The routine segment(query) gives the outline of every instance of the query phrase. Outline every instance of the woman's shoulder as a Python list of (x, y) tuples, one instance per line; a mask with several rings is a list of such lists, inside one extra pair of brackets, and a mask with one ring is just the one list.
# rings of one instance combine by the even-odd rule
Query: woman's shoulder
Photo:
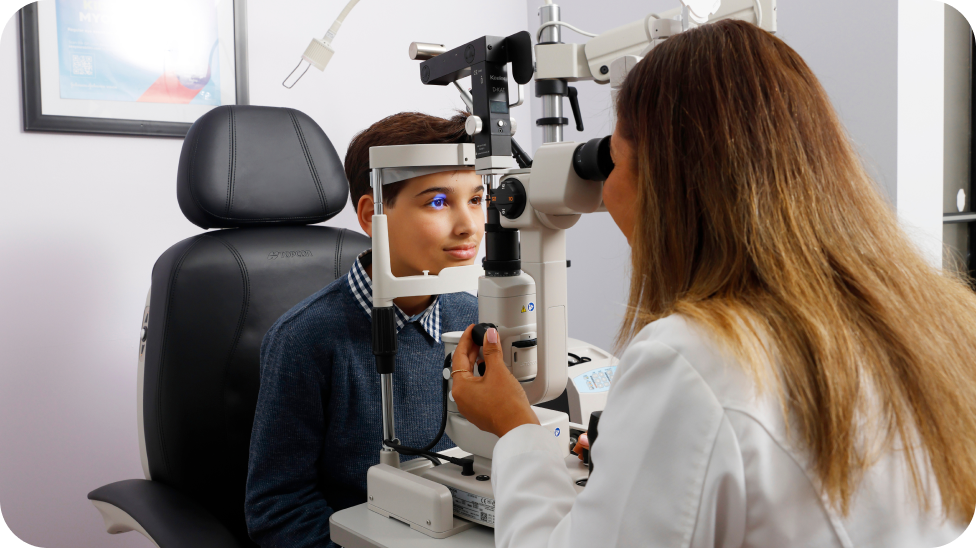
[(648, 324), (635, 335), (625, 351), (622, 365), (634, 367), (664, 367), (665, 360), (651, 356), (668, 356), (668, 351), (674, 355), (669, 358), (665, 358), (669, 367), (689, 368), (706, 384), (720, 406), (727, 410), (732, 409), (767, 418), (770, 409), (769, 398), (762, 397), (754, 376), (733, 356), (726, 352), (722, 345), (708, 330), (691, 319), (679, 314), (674, 314)]
[[(674, 408), (682, 414), (704, 418), (721, 416), (736, 441), (725, 448), (743, 456), (737, 458), (753, 458), (762, 461), (784, 463), (793, 471), (786, 475), (798, 486), (808, 483), (806, 457), (791, 443), (774, 375), (763, 377), (761, 386), (756, 376), (735, 357), (729, 354), (708, 328), (685, 316), (676, 314), (650, 323), (636, 334), (622, 357), (614, 380), (655, 378), (654, 386), (647, 385), (647, 391), (654, 391), (658, 399), (667, 397)], [(749, 477), (765, 474), (761, 470), (751, 469), (746, 473)], [(639, 374), (644, 367), (654, 372)]]

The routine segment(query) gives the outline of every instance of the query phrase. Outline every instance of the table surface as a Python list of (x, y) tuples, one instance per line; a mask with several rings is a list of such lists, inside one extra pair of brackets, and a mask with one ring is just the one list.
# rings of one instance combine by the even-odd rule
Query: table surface
[(368, 509), (365, 503), (334, 513), (330, 519), (331, 539), (345, 548), (494, 548), (494, 538), (493, 529), (479, 525), (450, 537), (443, 539), (435, 539), (412, 529), (407, 525), (393, 519), (384, 517)]

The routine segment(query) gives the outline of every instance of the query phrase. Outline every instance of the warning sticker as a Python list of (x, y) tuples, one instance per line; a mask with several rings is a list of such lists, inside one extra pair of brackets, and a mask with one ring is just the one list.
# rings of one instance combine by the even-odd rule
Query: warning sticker
[(495, 522), (495, 500), (487, 497), (480, 496), (449, 486), (453, 499), (453, 513), (458, 516), (493, 527)]

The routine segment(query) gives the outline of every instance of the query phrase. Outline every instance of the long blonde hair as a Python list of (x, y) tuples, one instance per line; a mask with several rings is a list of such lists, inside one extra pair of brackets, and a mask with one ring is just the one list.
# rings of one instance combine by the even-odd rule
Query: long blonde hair
[(890, 208), (863, 167), (819, 82), (798, 54), (778, 38), (746, 22), (722, 21), (680, 34), (654, 49), (630, 74), (617, 100), (619, 131), (634, 147), (638, 177), (629, 305), (617, 343), (624, 344), (647, 323), (678, 312), (706, 327), (763, 386), (763, 372), (772, 363), (777, 387), (797, 440), (809, 451), (823, 490), (846, 515), (859, 482), (875, 456), (857, 425), (878, 425), (881, 450), (904, 450), (914, 490), (929, 508), (923, 485), (929, 467), (939, 485), (944, 515), (968, 523), (976, 502), (976, 297), (961, 275), (941, 271), (927, 264), (900, 228)]

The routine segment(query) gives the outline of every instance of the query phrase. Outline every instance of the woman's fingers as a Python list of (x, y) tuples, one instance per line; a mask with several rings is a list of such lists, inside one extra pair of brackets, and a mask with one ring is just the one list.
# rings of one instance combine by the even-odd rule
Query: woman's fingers
[(579, 437), (576, 444), (573, 449), (573, 452), (577, 454), (580, 460), (583, 460), (582, 450), (589, 450), (589, 444), (587, 434), (583, 432)]
[(508, 372), (503, 359), (499, 335), (495, 328), (489, 328), (486, 333), (482, 348), (482, 352), (486, 361), (485, 375), (487, 376), (489, 371), (496, 370), (502, 375), (501, 369), (505, 369), (504, 373)]
[(451, 375), (452, 379), (451, 394), (460, 407), (461, 401), (466, 399), (467, 385), (482, 380), (474, 375), (474, 369), (477, 363), (479, 348), (473, 341), (472, 333), (474, 327), (472, 323), (464, 332), (453, 355)]
[(519, 383), (506, 368), (503, 360), (499, 334), (495, 328), (489, 328), (481, 350), (486, 360), (485, 376), (476, 378), (470, 373), (477, 359), (478, 349), (471, 338), (470, 327), (463, 336), (456, 352), (455, 361), (465, 364), (466, 370), (455, 375), (452, 390), (455, 401), (461, 414), (477, 427), (500, 437), (512, 429), (524, 424), (539, 424), (538, 418), (532, 410), (524, 391)]
[[(473, 374), (473, 369), (476, 361), (477, 351), (477, 347), (473, 342), (471, 335), (474, 325), (472, 324), (465, 330), (453, 355), (452, 360), (452, 377), (456, 378), (462, 376), (469, 376)], [(472, 357), (472, 349), (475, 353)], [(455, 374), (454, 371), (462, 371)]]
[(470, 354), (471, 347), (475, 346), (471, 335), (474, 325), (472, 324), (467, 327), (462, 335), (454, 353), (455, 357), (454, 360), (458, 359), (459, 355), (467, 358)]

